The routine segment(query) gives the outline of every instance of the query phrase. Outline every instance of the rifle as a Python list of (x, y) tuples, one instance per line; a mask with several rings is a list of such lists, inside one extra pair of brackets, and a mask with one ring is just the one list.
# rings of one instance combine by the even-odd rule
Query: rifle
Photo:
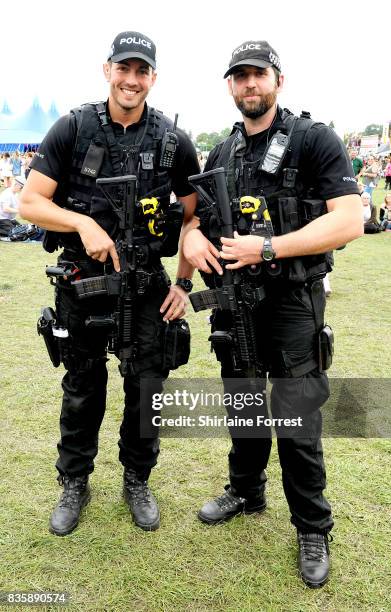
[[(86, 278), (81, 280), (71, 281), (79, 300), (94, 295), (106, 295), (116, 297), (116, 302), (113, 314), (109, 316), (90, 316), (86, 321), (86, 327), (105, 327), (110, 331), (108, 343), (108, 352), (116, 354), (120, 362), (119, 369), (122, 377), (129, 373), (134, 373), (134, 362), (136, 357), (137, 347), (135, 335), (135, 303), (136, 293), (141, 291), (137, 277), (137, 266), (142, 255), (135, 244), (133, 234), (136, 199), (136, 189), (137, 177), (132, 174), (120, 177), (96, 179), (97, 184), (109, 202), (118, 219), (118, 237), (116, 244), (120, 265), (120, 273), (112, 269), (112, 264), (105, 264), (105, 276)], [(114, 196), (109, 192), (114, 188)]]
[[(231, 271), (225, 268), (225, 262), (222, 262), (223, 270), (223, 275), (215, 279), (216, 288), (193, 293), (189, 297), (195, 312), (211, 308), (215, 308), (231, 313), (232, 321), (231, 328), (227, 331), (216, 330), (209, 337), (212, 349), (220, 362), (230, 354), (234, 374), (248, 378), (255, 378), (261, 376), (263, 368), (257, 349), (254, 314), (255, 309), (265, 297), (265, 289), (256, 282), (258, 271), (248, 269)], [(206, 206), (216, 212), (221, 230), (221, 236), (233, 239), (233, 222), (232, 213), (226, 181), (224, 168), (218, 168), (202, 174), (190, 176), (188, 180), (205, 202)]]

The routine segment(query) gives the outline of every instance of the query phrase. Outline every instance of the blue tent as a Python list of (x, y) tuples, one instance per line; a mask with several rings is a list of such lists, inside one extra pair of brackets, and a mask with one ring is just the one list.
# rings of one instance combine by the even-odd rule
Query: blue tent
[(0, 114), (0, 128), (5, 128), (10, 125), (10, 119), (12, 115), (12, 112), (6, 100), (4, 100), (3, 106), (1, 111)]
[(59, 112), (54, 101), (53, 101), (48, 111), (46, 116), (47, 120), (47, 129), (49, 129), (53, 124), (60, 116)]
[(3, 108), (0, 114), (0, 152), (17, 150), (22, 151), (34, 149), (38, 147), (47, 131), (60, 116), (54, 100), (46, 114), (42, 108), (36, 96), (31, 106), (24, 114), (18, 116), (13, 115), (6, 101), (4, 101)]
[(6, 100), (4, 100), (3, 107), (0, 113), (2, 115), (12, 115), (12, 111), (11, 111), (9, 106)]
[(45, 134), (47, 130), (47, 116), (40, 105), (38, 98), (36, 97), (33, 101), (32, 105), (23, 115), (15, 117), (11, 122), (11, 127), (17, 130), (29, 130), (40, 133)]

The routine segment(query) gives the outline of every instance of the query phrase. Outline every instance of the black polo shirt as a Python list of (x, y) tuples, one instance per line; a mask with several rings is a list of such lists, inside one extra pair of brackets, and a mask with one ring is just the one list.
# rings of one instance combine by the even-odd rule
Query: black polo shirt
[[(71, 169), (73, 149), (76, 140), (77, 130), (76, 117), (72, 112), (58, 119), (48, 132), (42, 142), (30, 165), (31, 168), (60, 183), (64, 182), (68, 177)], [(174, 168), (169, 170), (172, 181), (172, 189), (177, 197), (187, 196), (195, 191), (190, 185), (187, 180), (188, 176), (199, 173), (199, 166), (196, 151), (189, 137), (181, 130), (177, 128), (178, 146), (176, 154), (176, 162)], [(125, 128), (119, 123), (111, 122), (117, 142), (120, 146), (126, 147), (136, 143), (142, 135), (147, 117), (147, 105), (145, 104), (143, 113), (139, 122), (132, 124)], [(107, 111), (109, 106), (106, 104)], [(110, 121), (110, 116), (107, 112)]]

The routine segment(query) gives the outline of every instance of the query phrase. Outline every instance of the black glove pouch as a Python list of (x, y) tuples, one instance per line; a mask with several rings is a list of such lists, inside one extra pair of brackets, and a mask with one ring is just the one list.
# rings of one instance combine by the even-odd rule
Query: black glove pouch
[(319, 367), (320, 371), (324, 371), (330, 368), (332, 361), (334, 350), (334, 335), (332, 330), (329, 325), (325, 325), (323, 329), (319, 332)]
[(163, 368), (166, 369), (173, 370), (188, 362), (190, 353), (190, 329), (186, 319), (176, 319), (178, 320), (171, 321), (166, 325), (163, 334)]

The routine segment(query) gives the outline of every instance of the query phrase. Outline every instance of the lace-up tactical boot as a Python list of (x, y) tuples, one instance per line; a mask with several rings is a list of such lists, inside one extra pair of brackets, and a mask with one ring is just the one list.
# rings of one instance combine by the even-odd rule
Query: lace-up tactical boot
[(72, 532), (78, 524), (81, 511), (88, 503), (91, 497), (90, 489), (88, 483), (88, 474), (73, 478), (66, 475), (60, 475), (57, 479), (59, 483), (64, 489), (59, 501), (51, 516), (49, 524), (49, 531), (54, 534), (60, 536), (64, 536)]
[(207, 502), (198, 513), (198, 517), (201, 521), (210, 525), (218, 524), (226, 521), (241, 513), (247, 514), (258, 513), (262, 513), (266, 508), (266, 500), (263, 493), (257, 497), (250, 500), (240, 497), (234, 495), (229, 485), (225, 485), (225, 493), (211, 501)]
[(149, 488), (146, 480), (139, 479), (134, 471), (129, 469), (125, 469), (124, 474), (124, 485), (123, 490), (124, 498), (130, 509), (133, 520), (137, 526), (144, 530), (149, 531), (158, 530), (160, 523), (160, 518), (159, 509), (155, 498)]
[(329, 559), (329, 537), (332, 542), (332, 536), (316, 533), (303, 533), (298, 530), (299, 558), (299, 569), (301, 577), (307, 586), (314, 588), (322, 587), (326, 582), (328, 578), (330, 564)]

